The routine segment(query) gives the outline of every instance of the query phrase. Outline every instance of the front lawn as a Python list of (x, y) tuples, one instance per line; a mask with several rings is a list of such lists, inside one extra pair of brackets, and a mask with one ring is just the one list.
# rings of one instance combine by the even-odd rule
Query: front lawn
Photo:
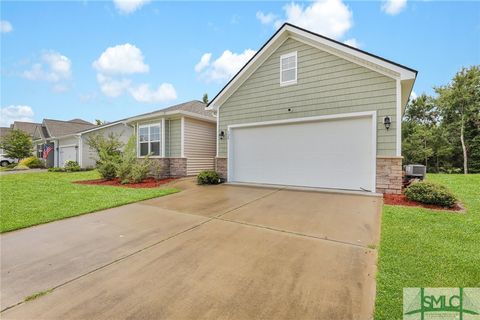
[(87, 213), (173, 193), (178, 190), (161, 188), (139, 189), (104, 186), (83, 185), (71, 183), (72, 181), (98, 179), (100, 175), (95, 171), (67, 173), (58, 173), (48, 172), (15, 174), (0, 176), (0, 232), (4, 232)]
[(403, 287), (480, 287), (480, 175), (455, 175), (429, 174), (427, 179), (446, 185), (455, 193), (467, 209), (467, 213), (456, 213), (442, 212), (418, 208), (384, 206), (382, 221), (382, 233), (379, 254), (379, 270), (377, 276), (377, 290), (375, 314), (375, 319), (402, 319)]

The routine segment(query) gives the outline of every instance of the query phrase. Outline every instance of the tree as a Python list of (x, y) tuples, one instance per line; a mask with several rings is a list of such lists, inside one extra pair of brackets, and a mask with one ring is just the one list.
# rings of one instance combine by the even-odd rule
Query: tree
[(33, 146), (32, 141), (29, 135), (23, 131), (19, 130), (13, 130), (5, 136), (4, 136), (0, 144), (5, 153), (7, 157), (19, 160), (28, 157), (32, 155), (32, 150)]
[(480, 133), (480, 66), (473, 66), (469, 68), (462, 68), (448, 85), (435, 88), (435, 90), (438, 95), (437, 102), (440, 109), (440, 113), (442, 117), (442, 121), (448, 131), (452, 134), (456, 135), (460, 141), (463, 161), (463, 173), (468, 174), (468, 168), (469, 150)]
[(208, 95), (207, 93), (204, 93), (202, 99), (203, 103), (208, 104), (209, 100)]
[(95, 119), (95, 124), (99, 126), (107, 123), (105, 122), (107, 121), (103, 121), (99, 119)]

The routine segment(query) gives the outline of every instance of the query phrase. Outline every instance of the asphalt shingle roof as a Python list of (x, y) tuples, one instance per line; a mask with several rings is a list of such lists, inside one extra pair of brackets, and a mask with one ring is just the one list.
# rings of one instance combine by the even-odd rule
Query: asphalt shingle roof
[(8, 127), (0, 127), (0, 138), (4, 137), (6, 135), (10, 132), (11, 132), (12, 128)]
[(21, 130), (25, 132), (31, 136), (33, 136), (35, 130), (37, 126), (41, 126), (41, 124), (39, 123), (24, 122), (20, 121), (15, 121), (13, 124), (13, 129), (17, 130)]
[(43, 124), (47, 128), (49, 133), (51, 137), (59, 137), (68, 135), (76, 133), (96, 127), (97, 126), (93, 124), (80, 119), (74, 119), (69, 121), (65, 121), (49, 119), (44, 119)]

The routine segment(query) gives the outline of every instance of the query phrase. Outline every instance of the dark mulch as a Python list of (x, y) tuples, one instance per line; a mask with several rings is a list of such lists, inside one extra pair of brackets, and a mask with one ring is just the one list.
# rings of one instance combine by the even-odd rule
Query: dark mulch
[(135, 183), (121, 184), (119, 179), (107, 180), (102, 179), (90, 180), (76, 181), (72, 183), (88, 185), (112, 186), (131, 188), (155, 188), (172, 181), (176, 180), (176, 178), (169, 178), (158, 180), (151, 178), (146, 179), (140, 183)]
[(384, 194), (384, 204), (391, 205), (408, 206), (417, 207), (421, 207), (429, 209), (441, 210), (450, 211), (463, 211), (464, 209), (461, 205), (457, 203), (453, 208), (448, 208), (436, 205), (429, 204), (425, 204), (415, 201), (409, 200), (402, 194), (399, 195), (395, 194)]

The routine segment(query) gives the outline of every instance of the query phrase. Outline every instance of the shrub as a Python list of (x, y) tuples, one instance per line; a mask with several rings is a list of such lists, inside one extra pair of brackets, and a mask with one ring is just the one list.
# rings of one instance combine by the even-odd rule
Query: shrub
[(221, 180), (219, 174), (215, 171), (210, 170), (206, 170), (199, 173), (197, 177), (197, 183), (201, 185), (206, 184), (217, 184), (221, 183)]
[(151, 164), (150, 163), (150, 159), (147, 157), (139, 161), (138, 158), (134, 164), (133, 164), (131, 168), (130, 179), (132, 182), (137, 183), (141, 182), (145, 179), (146, 179), (149, 173)]
[(112, 161), (102, 161), (97, 167), (98, 170), (102, 178), (109, 180), (111, 180), (115, 178), (116, 176), (116, 170), (115, 163)]
[(128, 183), (131, 178), (132, 169), (135, 164), (137, 160), (136, 155), (136, 141), (135, 136), (131, 136), (128, 141), (125, 147), (123, 152), (120, 157), (118, 162), (115, 165), (116, 169), (116, 173), (118, 177), (123, 184)]
[(151, 174), (155, 180), (161, 180), (164, 175), (164, 167), (162, 162), (153, 160), (155, 161), (152, 161), (150, 171)]
[(49, 169), (48, 167), (48, 172), (65, 172), (65, 169), (60, 167), (50, 167)]
[(457, 200), (451, 191), (444, 186), (434, 183), (426, 181), (422, 181), (411, 184), (405, 191), (405, 195), (407, 199), (427, 204), (437, 205), (450, 208), (454, 206)]
[(30, 168), (28, 167), (27, 166), (22, 164), (19, 164), (15, 166), (14, 169), (15, 170), (27, 170)]
[(65, 171), (70, 172), (72, 172), (81, 171), (81, 167), (79, 166), (78, 162), (70, 160), (65, 162)]
[(26, 166), (30, 168), (44, 168), (44, 163), (40, 159), (35, 156), (32, 156), (25, 158), (20, 161), (19, 164)]

